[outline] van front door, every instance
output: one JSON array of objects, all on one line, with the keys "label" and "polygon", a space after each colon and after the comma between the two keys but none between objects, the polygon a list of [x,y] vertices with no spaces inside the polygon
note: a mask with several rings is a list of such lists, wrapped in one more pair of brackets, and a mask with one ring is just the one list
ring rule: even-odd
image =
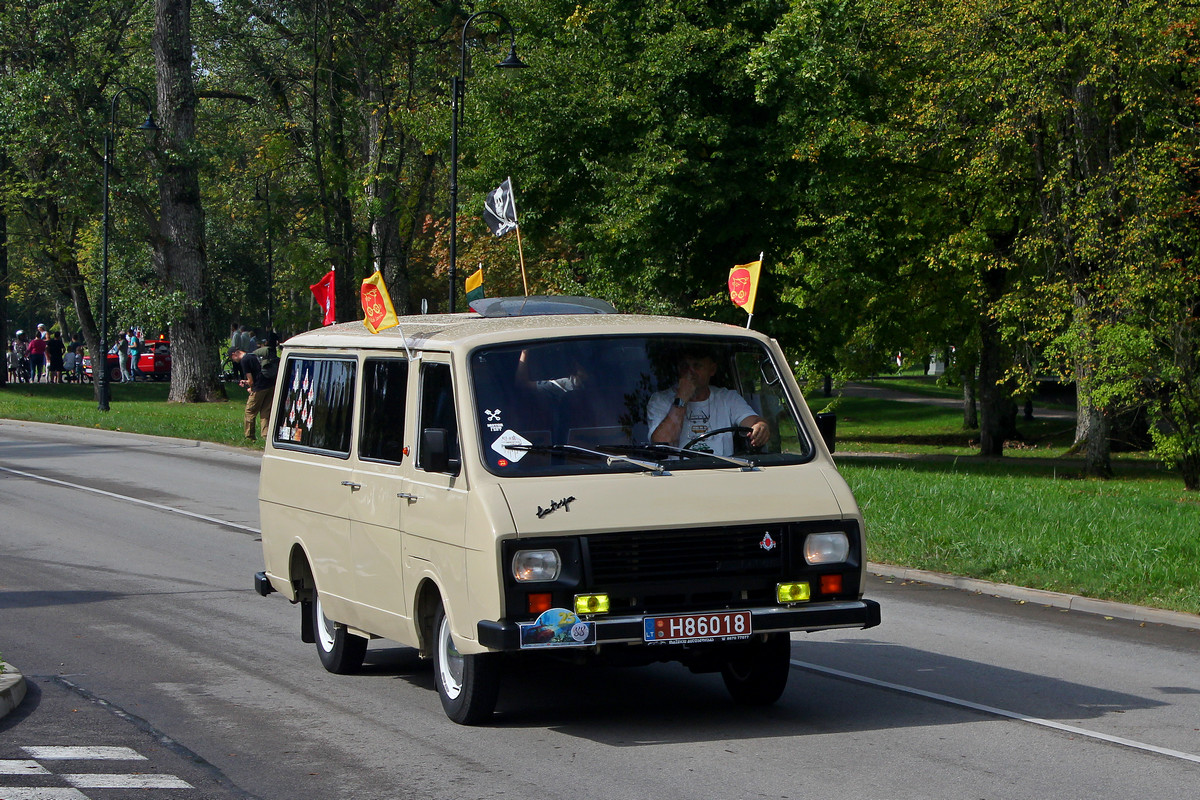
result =
[{"label": "van front door", "polygon": [[451,364],[428,357],[421,363],[418,393],[415,399],[418,404],[417,427],[407,438],[417,442],[416,460],[406,465],[404,487],[406,507],[403,512],[404,548],[406,580],[414,590],[422,579],[432,579],[437,585],[455,633],[475,637],[470,625],[459,625],[454,609],[464,607],[466,594],[464,541],[467,500],[467,483],[463,471]]}]

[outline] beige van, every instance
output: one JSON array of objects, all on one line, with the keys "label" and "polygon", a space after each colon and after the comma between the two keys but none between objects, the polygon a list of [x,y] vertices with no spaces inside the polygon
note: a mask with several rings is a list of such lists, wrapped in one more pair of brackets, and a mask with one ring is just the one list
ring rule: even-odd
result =
[{"label": "beige van", "polygon": [[553,655],[634,664],[676,660],[696,671],[719,672],[736,702],[770,704],[782,694],[788,677],[791,632],[877,626],[880,607],[862,597],[865,556],[861,514],[830,456],[833,435],[808,410],[778,344],[753,330],[693,320],[618,314],[606,303],[585,298],[532,298],[479,300],[473,313],[401,318],[401,326],[372,335],[357,321],[296,335],[283,348],[259,491],[265,571],[255,575],[259,594],[279,592],[302,607],[301,637],[315,644],[325,669],[342,674],[361,667],[369,638],[393,639],[432,658],[441,703],[452,721],[474,725],[492,716],[504,668],[518,659]]}]

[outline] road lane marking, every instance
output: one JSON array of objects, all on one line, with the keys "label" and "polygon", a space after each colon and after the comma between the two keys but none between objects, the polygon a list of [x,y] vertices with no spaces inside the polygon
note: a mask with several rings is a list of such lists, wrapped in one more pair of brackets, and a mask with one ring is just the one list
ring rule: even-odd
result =
[{"label": "road lane marking", "polygon": [[5,760],[0,760],[0,775],[47,775],[51,773],[34,760],[27,760],[7,759]]},{"label": "road lane marking", "polygon": [[75,788],[51,788],[7,787],[2,789],[4,800],[90,800],[87,796]]},{"label": "road lane marking", "polygon": [[146,757],[131,748],[116,746],[23,746],[22,750],[36,760],[146,760]]},{"label": "road lane marking", "polygon": [[140,774],[115,774],[87,773],[85,774],[64,774],[58,775],[74,787],[81,789],[190,789],[195,787],[173,775]]},{"label": "road lane marking", "polygon": [[1081,728],[1057,722],[920,689],[793,659],[789,662],[798,668],[848,681],[933,700],[938,702],[1076,735],[1121,746],[1200,764],[1200,756]]},{"label": "road lane marking", "polygon": [[180,515],[223,526],[256,535],[261,534],[261,530],[225,520],[156,503],[96,488],[13,469],[6,467],[0,467],[0,471],[14,475],[109,497],[123,502],[132,503],[163,511]]}]

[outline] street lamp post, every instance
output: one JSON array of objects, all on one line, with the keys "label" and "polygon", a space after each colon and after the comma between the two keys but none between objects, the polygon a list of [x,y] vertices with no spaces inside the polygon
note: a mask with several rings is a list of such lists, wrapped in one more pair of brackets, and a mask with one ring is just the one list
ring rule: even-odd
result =
[{"label": "street lamp post", "polygon": [[449,312],[454,313],[456,302],[456,274],[457,208],[458,183],[457,179],[458,157],[458,132],[461,104],[465,89],[465,78],[467,55],[467,33],[473,22],[480,17],[489,16],[497,18],[507,28],[510,44],[508,55],[495,65],[499,68],[510,69],[520,69],[528,66],[518,58],[515,49],[515,31],[510,21],[500,12],[486,10],[472,14],[465,22],[462,29],[460,41],[460,70],[458,75],[452,78],[451,170],[450,185],[450,230],[449,253]]},{"label": "street lamp post", "polygon": [[153,117],[153,106],[148,94],[135,87],[124,87],[116,92],[111,101],[109,126],[104,136],[102,252],[100,353],[92,355],[92,366],[93,378],[99,382],[98,411],[110,411],[110,393],[107,357],[108,345],[108,291],[109,269],[109,190],[111,166],[116,135],[116,116],[120,97],[125,93],[140,95],[147,108],[147,119],[139,126],[139,130],[154,132],[160,130]]},{"label": "street lamp post", "polygon": [[264,190],[260,196],[256,190],[256,200],[263,201],[265,208],[265,241],[267,260],[266,274],[267,286],[267,327],[269,332],[274,332],[273,317],[273,255],[271,206],[270,195],[270,182],[271,172],[269,171],[263,176],[264,182]]}]

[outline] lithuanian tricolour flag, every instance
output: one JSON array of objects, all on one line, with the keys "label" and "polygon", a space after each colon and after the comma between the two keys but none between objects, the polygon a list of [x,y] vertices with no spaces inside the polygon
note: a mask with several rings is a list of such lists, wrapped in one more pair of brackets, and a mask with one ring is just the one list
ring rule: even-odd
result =
[{"label": "lithuanian tricolour flag", "polygon": [[399,323],[381,272],[377,271],[363,281],[361,289],[361,302],[364,312],[364,323],[370,332],[374,334],[382,330],[397,326]]},{"label": "lithuanian tricolour flag", "polygon": [[483,270],[481,265],[477,271],[468,277],[465,282],[466,299],[468,303],[481,298],[485,297],[483,282]]}]

